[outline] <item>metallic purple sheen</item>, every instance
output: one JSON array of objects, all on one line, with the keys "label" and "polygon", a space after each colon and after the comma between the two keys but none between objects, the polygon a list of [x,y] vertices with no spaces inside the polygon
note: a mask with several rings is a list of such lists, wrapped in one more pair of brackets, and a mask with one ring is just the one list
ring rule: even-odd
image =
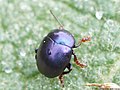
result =
[{"label": "metallic purple sheen", "polygon": [[75,40],[71,33],[70,33],[66,30],[62,30],[56,29],[54,30],[48,34],[48,38],[49,37],[57,43],[65,45],[72,48],[72,46],[73,48],[75,44]]},{"label": "metallic purple sheen", "polygon": [[37,55],[37,66],[40,72],[47,77],[52,78],[53,78],[60,75],[61,73],[62,75],[62,73],[66,67],[70,62],[71,57],[72,53],[72,49],[75,45],[75,41],[74,38],[68,31],[64,30],[59,30],[57,29],[51,32],[45,37],[41,43],[40,47],[38,48]]}]

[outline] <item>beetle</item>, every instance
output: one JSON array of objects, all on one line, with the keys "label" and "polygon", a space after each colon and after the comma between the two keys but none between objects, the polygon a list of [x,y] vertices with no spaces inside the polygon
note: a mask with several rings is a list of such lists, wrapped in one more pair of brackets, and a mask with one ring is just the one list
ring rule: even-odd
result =
[{"label": "beetle", "polygon": [[[38,70],[45,76],[49,78],[53,78],[59,76],[60,82],[63,88],[64,86],[63,77],[64,75],[69,73],[72,69],[71,63],[70,62],[72,54],[74,56],[74,60],[77,65],[83,68],[83,67],[87,66],[86,65],[79,62],[76,55],[75,54],[73,50],[73,48],[76,48],[80,46],[82,42],[90,41],[90,37],[82,38],[77,46],[76,44],[75,46],[75,39],[71,33],[63,28],[63,26],[58,20],[51,10],[50,11],[51,13],[58,22],[60,24],[60,28],[59,29],[55,29],[50,32],[49,32],[47,36],[45,36],[40,45],[38,49],[35,50],[36,55],[35,56],[36,61]],[[67,68],[68,70],[66,71],[65,69]]]}]

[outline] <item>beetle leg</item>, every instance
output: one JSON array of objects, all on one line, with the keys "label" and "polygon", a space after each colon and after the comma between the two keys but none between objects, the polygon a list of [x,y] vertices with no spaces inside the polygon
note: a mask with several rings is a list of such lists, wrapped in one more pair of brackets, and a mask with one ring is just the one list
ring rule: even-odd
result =
[{"label": "beetle leg", "polygon": [[35,49],[35,53],[37,53],[38,49]]},{"label": "beetle leg", "polygon": [[65,67],[69,70],[67,71],[65,71],[61,74],[68,74],[72,69],[72,67],[70,63]]},{"label": "beetle leg", "polygon": [[85,64],[83,64],[78,61],[77,57],[74,53],[73,51],[74,59],[74,61],[76,64],[82,68],[83,68],[87,65]]},{"label": "beetle leg", "polygon": [[35,55],[35,59],[37,60],[37,55]]},{"label": "beetle leg", "polygon": [[90,41],[91,39],[91,37],[84,37],[86,38],[82,38],[79,42],[78,45],[75,46],[75,48],[79,47],[83,42]]},{"label": "beetle leg", "polygon": [[72,69],[72,66],[70,62],[67,67],[69,71],[68,70],[68,74]]},{"label": "beetle leg", "polygon": [[[39,49],[35,49],[35,53],[37,53],[38,50]],[[37,59],[37,54],[35,55],[35,59]]]},{"label": "beetle leg", "polygon": [[64,81],[63,77],[64,75],[69,73],[72,69],[72,67],[70,63],[69,63],[66,68],[68,69],[68,71],[64,71],[59,77],[60,82],[62,86],[63,88],[64,86]]},{"label": "beetle leg", "polygon": [[59,77],[60,82],[62,86],[63,87],[64,87],[64,83],[63,76],[65,74],[61,74]]}]

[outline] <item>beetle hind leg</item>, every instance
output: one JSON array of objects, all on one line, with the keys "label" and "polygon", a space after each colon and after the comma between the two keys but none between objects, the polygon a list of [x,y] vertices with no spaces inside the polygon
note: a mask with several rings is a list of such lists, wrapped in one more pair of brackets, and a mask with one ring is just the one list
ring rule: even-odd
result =
[{"label": "beetle hind leg", "polygon": [[62,73],[59,77],[60,82],[62,87],[64,87],[64,82],[63,75]]},{"label": "beetle hind leg", "polygon": [[64,75],[69,73],[72,69],[72,67],[70,63],[65,67],[69,70],[68,71],[64,71],[59,77],[60,82],[62,86],[63,88],[64,86],[64,81],[63,77]]}]

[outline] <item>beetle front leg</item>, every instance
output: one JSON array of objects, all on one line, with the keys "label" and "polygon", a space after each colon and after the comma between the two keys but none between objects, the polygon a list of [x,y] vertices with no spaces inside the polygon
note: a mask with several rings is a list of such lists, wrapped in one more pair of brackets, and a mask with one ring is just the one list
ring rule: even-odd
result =
[{"label": "beetle front leg", "polygon": [[77,57],[74,53],[73,51],[74,58],[74,62],[79,66],[82,68],[86,67],[88,65],[80,63],[77,58]]},{"label": "beetle front leg", "polygon": [[83,42],[90,41],[91,39],[91,37],[84,37],[86,38],[82,38],[79,42],[78,45],[75,46],[75,48],[79,47]]},{"label": "beetle front leg", "polygon": [[70,63],[69,63],[66,68],[68,69],[68,71],[64,71],[59,77],[60,82],[62,86],[63,88],[64,86],[64,81],[63,77],[64,75],[69,73],[72,69],[72,67]]}]

